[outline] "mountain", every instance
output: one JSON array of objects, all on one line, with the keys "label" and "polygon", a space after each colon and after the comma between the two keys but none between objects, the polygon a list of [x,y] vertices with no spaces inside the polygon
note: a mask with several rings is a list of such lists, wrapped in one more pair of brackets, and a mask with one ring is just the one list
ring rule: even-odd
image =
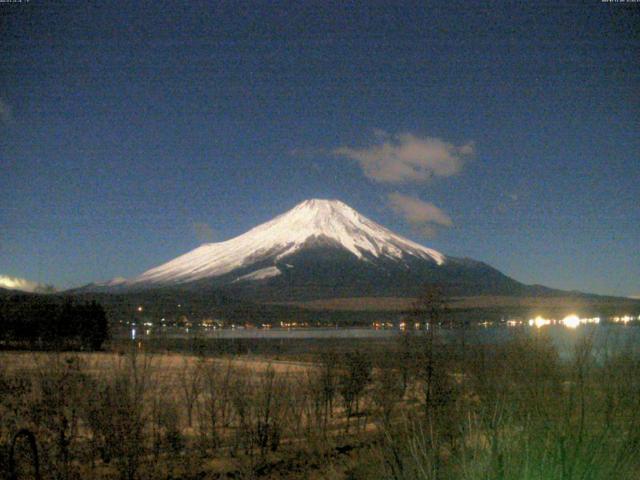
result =
[{"label": "mountain", "polygon": [[451,295],[526,294],[530,288],[508,277],[485,263],[447,256],[396,234],[364,216],[340,201],[314,199],[302,202],[289,211],[239,236],[223,242],[205,244],[164,264],[151,269],[130,280],[118,279],[105,284],[88,286],[88,290],[122,292],[172,288],[194,291],[218,291],[238,297],[259,301],[288,301],[343,297],[388,296],[408,297],[416,295],[427,283],[441,284]]},{"label": "mountain", "polygon": [[131,281],[129,285],[188,283],[205,278],[217,277],[248,266],[267,262],[268,266],[237,277],[233,281],[244,281],[259,280],[279,275],[283,272],[276,265],[281,261],[301,251],[319,247],[329,247],[339,249],[352,255],[354,259],[366,262],[385,258],[402,261],[403,257],[412,257],[440,265],[444,263],[444,255],[397,235],[363,216],[342,202],[316,199],[304,201],[288,212],[241,235],[225,242],[206,244],[167,263],[146,272]]}]

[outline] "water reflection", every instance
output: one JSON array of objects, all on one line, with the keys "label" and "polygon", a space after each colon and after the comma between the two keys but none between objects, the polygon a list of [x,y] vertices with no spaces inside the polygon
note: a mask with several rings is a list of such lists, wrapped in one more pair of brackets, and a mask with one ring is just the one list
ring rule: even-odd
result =
[{"label": "water reflection", "polygon": [[574,314],[571,314],[560,320],[547,318],[543,318],[541,315],[528,321],[528,326],[534,326],[537,328],[541,328],[550,325],[561,325],[571,329],[575,329],[581,325],[594,324],[600,324],[600,317],[582,318]]}]

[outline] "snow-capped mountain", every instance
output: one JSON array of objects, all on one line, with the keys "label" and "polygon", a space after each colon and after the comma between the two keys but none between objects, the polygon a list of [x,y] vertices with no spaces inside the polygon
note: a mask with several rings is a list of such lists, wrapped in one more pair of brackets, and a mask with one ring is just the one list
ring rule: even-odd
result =
[{"label": "snow-capped mountain", "polygon": [[244,275],[235,280],[260,280],[281,274],[276,264],[281,260],[297,252],[316,241],[324,241],[349,252],[361,260],[383,257],[399,260],[410,256],[434,262],[439,265],[445,263],[445,256],[438,252],[418,244],[396,234],[360,214],[344,203],[336,200],[313,199],[302,202],[289,211],[235,238],[223,242],[206,244],[173,260],[148,271],[130,281],[128,285],[188,283],[205,278],[220,276],[269,258],[273,259],[273,265]]},{"label": "snow-capped mountain", "polygon": [[165,287],[176,287],[200,290],[212,288],[255,300],[289,300],[354,296],[412,296],[427,283],[437,283],[448,286],[453,294],[501,293],[517,291],[522,285],[485,264],[471,260],[449,257],[394,233],[337,200],[312,199],[302,202],[289,211],[239,236],[223,242],[205,244],[164,264],[151,269],[132,279],[103,284],[96,289],[143,290]]}]

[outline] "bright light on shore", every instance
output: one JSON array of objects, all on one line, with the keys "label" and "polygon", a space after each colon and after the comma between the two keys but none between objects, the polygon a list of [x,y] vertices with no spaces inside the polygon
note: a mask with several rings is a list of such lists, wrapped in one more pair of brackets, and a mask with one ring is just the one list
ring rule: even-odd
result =
[{"label": "bright light on shore", "polygon": [[538,328],[551,324],[551,320],[543,318],[540,316],[535,317],[537,318],[531,319],[529,320],[529,324],[530,326],[534,326]]},{"label": "bright light on shore", "polygon": [[566,327],[574,329],[578,327],[581,323],[581,319],[576,315],[569,315],[564,318],[561,322]]}]

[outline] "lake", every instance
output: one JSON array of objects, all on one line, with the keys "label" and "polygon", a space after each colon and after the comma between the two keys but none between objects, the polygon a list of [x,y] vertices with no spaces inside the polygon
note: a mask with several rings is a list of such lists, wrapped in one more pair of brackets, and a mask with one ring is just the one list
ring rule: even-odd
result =
[{"label": "lake", "polygon": [[[627,349],[640,350],[640,325],[634,323],[627,325],[611,324],[581,325],[576,328],[569,328],[563,325],[547,325],[540,327],[524,325],[510,327],[506,326],[474,326],[463,329],[443,329],[440,334],[448,341],[458,341],[464,336],[465,342],[472,344],[501,344],[519,335],[548,336],[556,347],[563,358],[569,357],[580,340],[588,339],[592,340],[596,354],[601,355],[608,351],[621,351]],[[154,338],[179,339],[201,338],[206,339],[293,339],[368,339],[392,339],[400,334],[399,329],[377,329],[362,327],[334,328],[296,328],[246,329],[242,328],[209,330],[199,329],[188,331],[182,328],[172,327],[164,327],[159,330],[148,330],[136,329],[136,339]],[[121,338],[131,335],[129,330],[122,330],[114,336]],[[414,335],[420,335],[422,331],[415,331]]]}]

